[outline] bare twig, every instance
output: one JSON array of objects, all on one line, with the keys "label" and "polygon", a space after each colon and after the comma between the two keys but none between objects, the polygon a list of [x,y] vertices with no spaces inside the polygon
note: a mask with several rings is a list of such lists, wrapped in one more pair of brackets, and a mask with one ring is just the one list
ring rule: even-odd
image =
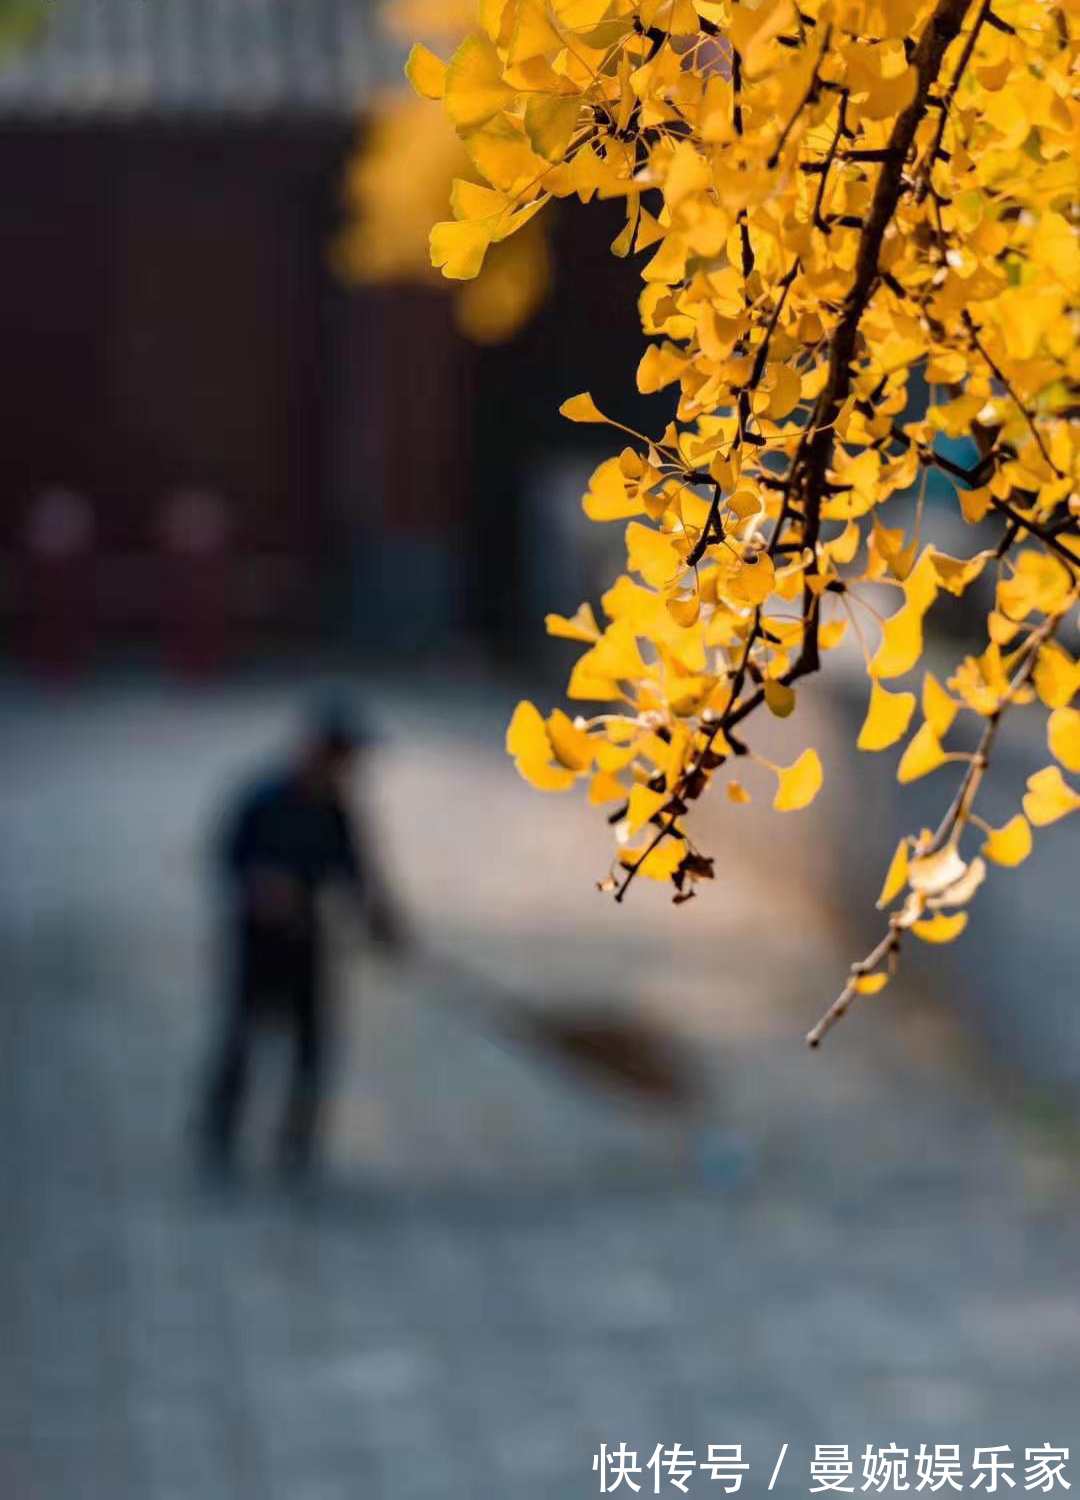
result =
[{"label": "bare twig", "polygon": [[846,1013],[858,992],[857,983],[860,978],[876,971],[885,960],[899,951],[902,930],[891,919],[886,934],[867,956],[851,965],[848,980],[842,992],[807,1035],[807,1044],[812,1048],[817,1048],[830,1030]]},{"label": "bare twig", "polygon": [[[918,849],[921,858],[943,850],[966,820],[989,763],[989,756],[1003,716],[1033,672],[1040,647],[1052,636],[1067,610],[1047,618],[1026,640],[1019,653],[1020,658],[1000,703],[988,717],[982,734],[955,795],[928,844]],[[830,1030],[847,1012],[858,993],[858,979],[878,970],[886,958],[894,968],[904,932],[899,913],[890,917],[885,935],[865,958],[852,964],[844,989],[807,1035],[807,1045],[816,1049]],[[1067,607],[1075,602],[1075,595]]]}]

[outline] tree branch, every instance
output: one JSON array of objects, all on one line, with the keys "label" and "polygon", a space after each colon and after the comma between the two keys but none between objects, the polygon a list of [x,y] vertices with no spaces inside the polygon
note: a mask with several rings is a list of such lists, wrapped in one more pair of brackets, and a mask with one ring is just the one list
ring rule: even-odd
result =
[{"label": "tree branch", "polygon": [[924,199],[929,188],[932,171],[941,149],[948,116],[960,83],[971,59],[980,30],[990,16],[993,0],[983,0],[952,79],[941,101],[939,121],[931,148],[926,157],[918,174],[916,190],[916,201],[920,202]]},{"label": "tree branch", "polygon": [[888,158],[882,166],[857,252],[854,279],[832,339],[828,374],[810,424],[811,436],[793,463],[791,481],[804,500],[804,543],[815,552],[804,587],[804,617],[807,622],[800,659],[808,672],[819,666],[816,601],[808,577],[817,571],[816,552],[825,479],[833,449],[835,421],[850,392],[859,327],[876,285],[882,243],[904,188],[903,172],[918,126],[927,111],[929,90],[936,79],[949,44],[958,34],[971,0],[939,0],[914,52],[913,64],[917,72],[916,96],[895,122],[888,145]]},{"label": "tree branch", "polygon": [[[1060,614],[1049,616],[1029,637],[1021,648],[1020,659],[1001,701],[990,715],[953,800],[928,844],[918,850],[919,857],[926,857],[942,850],[954,836],[959,825],[967,820],[970,809],[988,767],[990,751],[998,732],[1001,719],[1033,672],[1040,647],[1056,630],[1068,608],[1075,602],[1075,597]],[[847,982],[840,995],[806,1035],[808,1047],[817,1048],[830,1030],[847,1012],[858,993],[857,979],[876,971],[885,959],[889,959],[891,973],[900,949],[903,930],[899,914],[893,914],[883,937],[865,958],[851,965]]]}]

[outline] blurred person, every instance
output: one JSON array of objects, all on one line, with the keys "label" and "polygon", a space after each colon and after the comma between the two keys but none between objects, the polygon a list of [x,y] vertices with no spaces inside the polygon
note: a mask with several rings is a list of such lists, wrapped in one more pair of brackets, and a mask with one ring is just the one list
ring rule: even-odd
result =
[{"label": "blurred person", "polygon": [[222,1170],[231,1165],[244,1104],[252,1051],[261,1032],[283,1022],[292,1035],[291,1082],[278,1145],[281,1168],[298,1174],[310,1166],[316,1145],[330,1017],[326,985],[326,934],[317,899],[331,886],[344,886],[355,896],[373,940],[392,951],[402,947],[402,930],[388,897],[372,847],[345,801],[347,775],[370,746],[370,739],[343,703],[324,704],[310,720],[297,750],[285,767],[246,786],[229,809],[215,851],[217,870],[225,888],[226,970],[224,1025],[207,1081],[202,1122],[202,1145],[207,1166]]}]

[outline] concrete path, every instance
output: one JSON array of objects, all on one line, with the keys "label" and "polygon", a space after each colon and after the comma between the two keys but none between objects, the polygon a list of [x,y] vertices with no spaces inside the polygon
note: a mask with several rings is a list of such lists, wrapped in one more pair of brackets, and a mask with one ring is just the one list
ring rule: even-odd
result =
[{"label": "concrete path", "polygon": [[[530,795],[503,760],[498,742],[510,695],[373,693],[387,733],[370,789],[398,884],[430,946],[530,1000],[649,1007],[707,1067],[714,1106],[694,1131],[576,1087],[476,1031],[460,981],[393,973],[341,947],[342,1027],[328,1164],[319,1185],[299,1196],[277,1188],[252,1142],[251,1166],[234,1196],[208,1194],[191,1172],[183,1134],[210,1018],[211,931],[198,843],[224,786],[282,734],[291,695],[270,687],[201,696],[130,689],[53,699],[8,688],[1,703],[0,948],[4,1084],[0,1100],[0,1496],[12,1500],[457,1500],[490,1495],[535,1500],[600,1493],[591,1458],[603,1444],[637,1450],[643,1495],[653,1448],[740,1442],[750,1467],[743,1493],[764,1494],[782,1443],[789,1444],[776,1493],[807,1494],[815,1443],[848,1443],[857,1469],[866,1445],[958,1443],[968,1485],[974,1445],[1011,1444],[1023,1493],[1024,1447],[1050,1442],[1080,1451],[1076,1398],[1080,1345],[1075,1148],[1061,1131],[1031,1129],[914,983],[851,1017],[817,1056],[800,1042],[865,938],[838,907],[829,822],[716,812],[717,888],[678,912],[650,887],[619,911],[592,890],[607,861],[606,829],[580,804]],[[256,1114],[267,1123],[277,1060],[270,1054]],[[723,1493],[701,1470],[687,1493]]]}]

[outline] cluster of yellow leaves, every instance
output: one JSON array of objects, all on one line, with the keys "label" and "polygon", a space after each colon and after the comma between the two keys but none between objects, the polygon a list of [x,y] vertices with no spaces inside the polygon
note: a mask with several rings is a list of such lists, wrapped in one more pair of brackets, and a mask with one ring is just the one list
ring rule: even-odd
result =
[{"label": "cluster of yellow leaves", "polygon": [[[427,237],[431,223],[443,209],[452,183],[460,179],[482,192],[482,182],[449,118],[425,101],[435,82],[425,79],[424,50],[410,69],[410,78],[419,96],[408,88],[385,91],[373,100],[365,114],[359,141],[346,168],[344,194],[348,217],[333,244],[333,263],[343,281],[354,284],[441,284],[428,252]],[[457,328],[475,343],[493,344],[510,337],[530,318],[547,293],[550,275],[548,244],[541,225],[537,224],[499,246],[478,278],[456,287],[454,309]],[[455,44],[474,21],[475,0],[387,0],[383,7],[383,21],[395,35],[414,37],[419,31],[440,45]]]},{"label": "cluster of yellow leaves", "polygon": [[[591,802],[612,805],[619,852],[606,886],[621,898],[635,873],[672,881],[679,901],[713,870],[687,833],[688,809],[728,759],[754,754],[744,728],[760,708],[785,719],[796,709],[795,684],[845,639],[861,648],[871,691],[858,747],[881,752],[913,732],[898,762],[905,783],[952,762],[963,766],[961,786],[939,829],[904,841],[890,870],[881,904],[903,900],[890,929],[940,943],[957,935],[989,861],[1016,865],[1030,851],[1032,830],[1076,810],[1080,796],[1062,773],[1080,769],[1074,649],[1080,570],[1080,394],[1078,187],[1080,20],[1056,0],[599,0],[479,0],[475,28],[446,60],[418,45],[407,70],[419,94],[440,100],[472,167],[429,237],[432,260],[448,278],[468,279],[553,198],[621,201],[626,221],[611,250],[643,256],[639,312],[649,342],[636,373],[639,392],[670,391],[672,419],[652,437],[623,426],[582,393],[563,404],[566,418],[620,431],[624,446],[595,469],[582,505],[590,519],[625,527],[626,570],[603,596],[603,623],[585,603],[573,617],[548,616],[549,631],[585,646],[571,673],[568,696],[603,708],[575,718],[519,705],[507,744],[525,778],[548,791],[586,781]],[[1051,765],[1030,779],[1021,812],[967,857],[960,845],[1004,710],[1035,701],[1047,708]],[[934,602],[970,594],[986,611],[986,649],[914,687],[890,686],[918,667]],[[946,475],[974,542],[966,556],[950,556],[922,539],[922,481],[932,468]],[[820,758],[809,748],[777,774],[776,808],[804,808],[822,785]],[[871,653],[862,628],[890,589],[901,597]],[[854,989],[871,994],[888,974],[858,972]],[[740,781],[729,782],[732,802],[748,798]]]}]

